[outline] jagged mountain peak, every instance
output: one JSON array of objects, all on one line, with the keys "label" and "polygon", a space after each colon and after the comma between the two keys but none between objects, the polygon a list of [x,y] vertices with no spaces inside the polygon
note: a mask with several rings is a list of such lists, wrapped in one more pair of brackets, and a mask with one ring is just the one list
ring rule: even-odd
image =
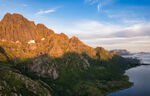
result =
[{"label": "jagged mountain peak", "polygon": [[79,37],[73,36],[69,39],[72,41],[81,41],[77,38]]},{"label": "jagged mountain peak", "polygon": [[83,44],[76,36],[72,36],[72,38],[70,38],[70,43],[79,44]]},{"label": "jagged mountain peak", "polygon": [[26,22],[26,21],[34,23],[35,22],[31,21],[28,20],[20,14],[16,13],[10,14],[12,13],[6,13],[4,17],[1,22],[3,23],[7,22],[11,22],[15,23],[20,22]]},{"label": "jagged mountain peak", "polygon": [[[69,38],[66,34],[62,33],[58,34],[56,32],[55,34],[53,30],[49,29],[44,25],[43,24],[39,24],[35,25],[34,22],[30,21],[21,15],[16,13],[13,14],[7,13],[4,17],[0,23],[0,46],[3,46],[3,44],[7,44],[4,46],[14,55],[11,57],[23,58],[30,57],[34,57],[43,54],[49,54],[49,56],[53,56],[58,57],[68,52],[75,52],[80,54],[85,53],[91,57],[96,57],[96,53],[99,53],[97,54],[101,55],[101,59],[109,59],[113,56],[110,53],[103,48],[93,48],[85,44],[81,41],[75,36],[69,39]],[[10,50],[18,50],[19,53],[17,54]],[[3,41],[5,41],[8,43],[3,43]],[[13,47],[12,49],[12,46],[15,46],[15,48]],[[13,44],[10,43],[13,42]]]},{"label": "jagged mountain peak", "polygon": [[68,40],[69,38],[66,34],[62,33],[60,33],[60,37],[61,36]]},{"label": "jagged mountain peak", "polygon": [[24,17],[22,15],[18,13],[14,13],[12,14],[8,12],[9,13],[6,13],[4,17],[7,16],[5,17],[10,16],[19,16]]},{"label": "jagged mountain peak", "polygon": [[37,23],[37,27],[44,28],[48,28],[43,24],[39,23],[38,25]]},{"label": "jagged mountain peak", "polygon": [[49,29],[45,26],[43,24],[39,24],[35,25],[33,21],[30,21],[24,17],[20,14],[16,13],[10,14],[11,13],[7,13],[1,21],[0,24],[0,39],[4,39],[10,41],[12,41],[17,42],[15,41],[23,42],[27,43],[28,41],[33,40],[38,40],[42,38],[50,35],[54,33],[54,31]]}]

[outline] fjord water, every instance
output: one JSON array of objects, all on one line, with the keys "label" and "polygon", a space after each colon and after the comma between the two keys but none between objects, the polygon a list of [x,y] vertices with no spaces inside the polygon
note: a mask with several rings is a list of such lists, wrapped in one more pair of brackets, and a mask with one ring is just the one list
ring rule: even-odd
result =
[{"label": "fjord water", "polygon": [[[139,67],[132,68],[128,70],[127,70],[125,74],[129,76],[129,81],[134,83],[134,85],[130,88],[122,90],[112,93],[106,96],[150,96],[150,65],[143,65],[141,66],[137,66]],[[136,57],[140,59],[141,59],[142,62],[148,64],[150,64],[150,54],[133,54],[135,55],[125,56],[128,57]]]}]

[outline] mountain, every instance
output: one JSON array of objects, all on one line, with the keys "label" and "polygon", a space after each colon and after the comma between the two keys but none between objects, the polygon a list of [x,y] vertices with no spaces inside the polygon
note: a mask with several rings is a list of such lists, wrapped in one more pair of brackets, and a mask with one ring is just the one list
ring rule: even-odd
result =
[{"label": "mountain", "polygon": [[[59,57],[63,55],[64,53],[69,52],[76,52],[80,54],[85,53],[94,58],[97,58],[96,54],[98,53],[97,49],[91,47],[86,45],[77,38],[78,37],[73,36],[72,38],[68,38],[64,33],[59,34],[53,33],[55,32],[50,29],[49,29],[42,24],[39,24],[35,25],[33,21],[30,21],[25,18],[21,15],[16,13],[13,14],[7,13],[1,21],[0,24],[0,42],[2,42],[0,45],[4,47],[4,49],[5,49],[12,52],[12,57],[18,58],[22,58],[33,57],[43,54],[49,54],[49,56]],[[112,54],[108,52],[107,51],[108,58],[100,58],[103,59],[110,59],[112,56]],[[11,51],[11,50],[16,50],[18,51],[18,55],[15,51]],[[100,50],[104,50],[106,53],[106,51],[104,48]],[[5,44],[6,42],[7,44],[7,45]],[[12,49],[10,50],[9,50],[7,49]],[[105,53],[102,54],[105,55]]]},{"label": "mountain", "polygon": [[109,51],[114,54],[123,55],[130,55],[131,54],[128,50],[124,49],[117,49]]},{"label": "mountain", "polygon": [[150,52],[137,52],[139,53],[134,53],[137,54],[150,54]]},{"label": "mountain", "polygon": [[19,14],[15,13],[13,14],[7,13],[4,17],[0,22],[0,96],[61,96],[103,96],[109,93],[125,88],[127,88],[133,85],[132,83],[128,81],[128,77],[124,74],[125,70],[139,65],[139,60],[134,59],[130,58],[124,58],[118,55],[111,53],[103,48],[101,47],[93,48],[81,42],[78,38],[74,36],[70,38],[63,33],[58,34],[44,26],[43,24],[36,24],[32,21],[27,20],[26,18]]},{"label": "mountain", "polygon": [[39,37],[44,38],[52,34],[54,34],[54,31],[51,30],[47,28],[42,24],[35,25],[33,21],[30,21],[25,18],[21,15],[16,13],[13,14],[7,13],[1,21],[0,24],[0,39],[1,39],[17,42],[17,41],[22,42],[27,42],[31,40],[37,40],[41,38]]}]

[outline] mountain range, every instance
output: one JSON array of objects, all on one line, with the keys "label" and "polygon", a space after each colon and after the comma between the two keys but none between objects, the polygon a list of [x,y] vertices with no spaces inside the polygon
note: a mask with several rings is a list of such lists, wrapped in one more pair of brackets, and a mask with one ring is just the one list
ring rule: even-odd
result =
[{"label": "mountain range", "polygon": [[[59,34],[55,33],[54,32],[53,30],[49,29],[42,24],[39,24],[35,25],[33,21],[30,21],[25,18],[21,15],[16,13],[13,14],[7,13],[1,21],[0,24],[0,40],[2,43],[0,45],[7,49],[9,47],[11,47],[11,43],[15,48],[16,49],[12,48],[12,50],[16,50],[20,52],[18,53],[21,53],[21,57],[19,54],[13,53],[11,54],[15,56],[13,57],[19,58],[25,56],[25,58],[28,57],[32,57],[43,54],[49,54],[49,56],[59,57],[60,56],[67,52],[76,52],[80,54],[85,53],[92,57],[97,58],[96,55],[96,54],[100,54],[101,55],[101,59],[108,59],[112,57],[113,55],[101,47],[97,48],[93,48],[84,44],[84,43],[80,41],[77,37],[73,36],[74,37],[70,38],[66,35],[63,33]],[[2,44],[6,43],[6,42],[10,44],[10,46],[6,46],[2,45]],[[30,54],[32,51],[32,55]],[[103,51],[105,52],[100,52]]]},{"label": "mountain range", "polygon": [[121,89],[130,87],[133,84],[130,82],[128,82],[128,77],[123,74],[126,69],[139,65],[139,60],[134,59],[130,58],[124,58],[116,54],[110,52],[106,50],[102,47],[93,48],[81,42],[78,38],[74,36],[70,38],[63,33],[58,34],[53,31],[42,24],[36,24],[32,21],[30,21],[21,15],[17,13],[11,14],[8,12],[0,22],[0,95],[9,96],[103,96],[111,92]]}]

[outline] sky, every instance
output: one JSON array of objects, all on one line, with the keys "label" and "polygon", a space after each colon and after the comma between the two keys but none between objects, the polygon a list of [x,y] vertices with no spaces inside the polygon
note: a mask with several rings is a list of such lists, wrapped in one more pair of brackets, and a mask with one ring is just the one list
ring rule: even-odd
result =
[{"label": "sky", "polygon": [[4,18],[3,17],[7,12],[12,13],[17,13],[21,14],[28,19],[35,22],[37,25],[37,23],[41,23],[45,25],[49,28],[54,30],[57,34],[62,32],[68,35],[69,37],[76,36],[83,42],[88,45],[94,47],[101,46],[109,50],[116,49],[126,49],[132,52],[150,52],[150,0],[0,0],[0,19]]}]

